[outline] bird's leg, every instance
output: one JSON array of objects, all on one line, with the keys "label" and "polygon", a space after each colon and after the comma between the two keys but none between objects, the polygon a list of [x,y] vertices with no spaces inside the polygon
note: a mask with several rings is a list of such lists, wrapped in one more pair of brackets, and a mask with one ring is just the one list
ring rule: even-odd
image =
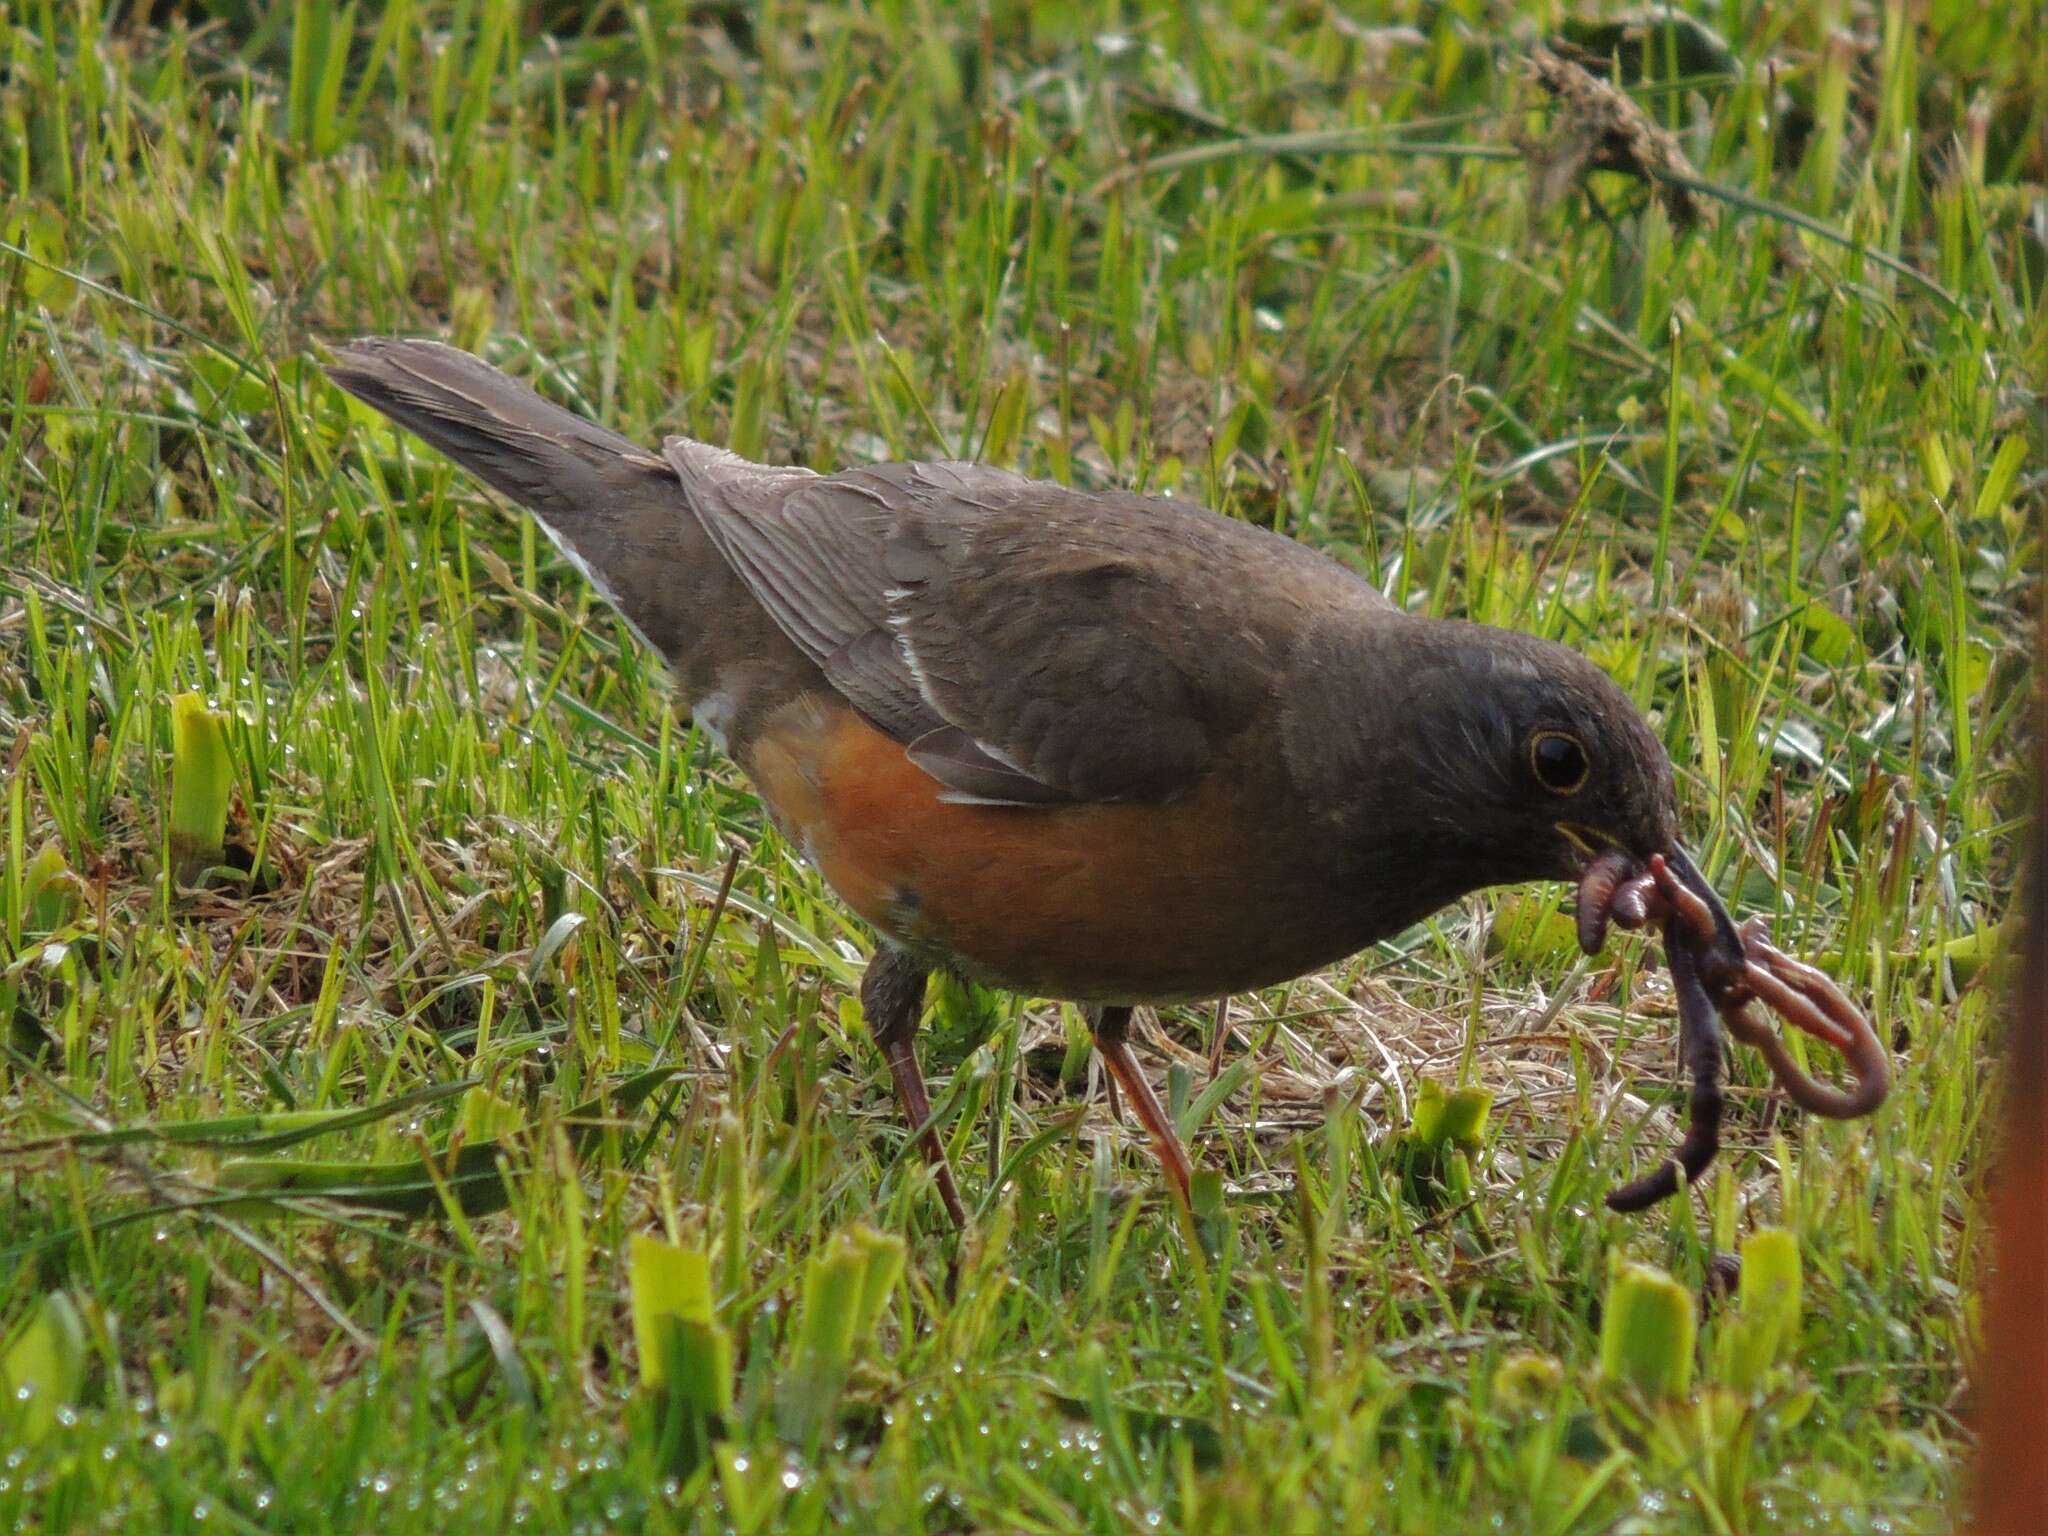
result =
[{"label": "bird's leg", "polygon": [[1124,1096],[1130,1101],[1151,1138],[1159,1161],[1178,1189],[1184,1203],[1190,1200],[1191,1166],[1177,1134],[1130,1051],[1126,1035],[1132,1011],[1129,1007],[1106,1007],[1096,1010],[1091,1021],[1094,1043]]},{"label": "bird's leg", "polygon": [[943,1204],[957,1229],[966,1230],[967,1218],[937,1128],[928,1124],[933,1112],[914,1048],[929,969],[901,950],[882,948],[872,960],[861,982],[861,1001],[869,1030],[891,1070],[896,1092],[914,1135],[923,1126],[923,1151],[932,1168]]}]

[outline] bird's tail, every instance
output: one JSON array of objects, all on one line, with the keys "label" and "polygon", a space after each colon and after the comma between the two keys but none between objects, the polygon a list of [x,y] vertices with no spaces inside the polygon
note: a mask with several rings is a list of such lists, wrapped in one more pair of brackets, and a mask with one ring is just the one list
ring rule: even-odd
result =
[{"label": "bird's tail", "polygon": [[[335,383],[417,435],[532,512],[553,541],[639,634],[665,656],[690,701],[720,689],[728,661],[778,645],[769,623],[708,539],[675,466],[611,431],[545,400],[531,389],[464,351],[426,340],[368,338],[341,346],[328,372]],[[722,463],[731,456],[702,450]]]},{"label": "bird's tail", "polygon": [[690,486],[715,480],[726,487],[781,481],[803,472],[768,469],[687,439],[669,439],[667,459],[550,402],[479,359],[438,342],[372,337],[339,347],[329,375],[341,387],[408,429],[529,510],[555,543],[634,629],[666,658],[685,703],[714,733],[728,728],[735,750],[784,703],[818,684],[816,669],[783,635],[714,546],[692,506]]},{"label": "bird's tail", "polygon": [[526,386],[466,352],[437,342],[399,338],[366,338],[341,346],[328,373],[337,385],[405,427],[531,511],[589,561],[581,545],[593,522],[622,500],[636,503],[657,487],[676,512],[686,512],[672,468],[625,438],[547,401]]}]

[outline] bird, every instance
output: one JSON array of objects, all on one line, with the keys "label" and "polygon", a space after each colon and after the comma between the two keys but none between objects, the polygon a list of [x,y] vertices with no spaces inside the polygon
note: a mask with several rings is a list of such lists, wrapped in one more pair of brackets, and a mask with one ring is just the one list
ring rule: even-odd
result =
[{"label": "bird", "polygon": [[753,781],[768,816],[877,939],[859,988],[863,1014],[954,1226],[968,1225],[915,1050],[927,981],[935,971],[1085,1009],[1095,1047],[1185,1204],[1192,1164],[1129,1046],[1133,1008],[1210,1000],[1278,984],[1341,960],[1481,888],[1548,880],[1582,882],[1582,911],[1661,857],[1741,954],[1725,908],[1680,842],[1674,773],[1662,743],[1626,692],[1581,653],[1535,635],[1405,611],[1350,568],[1293,539],[1172,497],[1069,487],[976,462],[892,462],[825,473],[761,463],[680,435],[652,451],[559,405],[470,353],[428,339],[369,337],[334,347],[331,380],[520,505],[672,674],[681,711]]}]

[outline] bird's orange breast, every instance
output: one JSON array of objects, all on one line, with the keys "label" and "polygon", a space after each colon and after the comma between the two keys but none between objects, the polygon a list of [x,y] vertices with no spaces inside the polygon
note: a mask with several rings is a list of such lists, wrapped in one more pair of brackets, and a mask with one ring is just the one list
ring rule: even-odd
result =
[{"label": "bird's orange breast", "polygon": [[902,746],[841,704],[811,700],[772,723],[750,744],[748,768],[776,820],[851,908],[888,937],[918,951],[947,957],[983,979],[1027,994],[1099,1002],[1163,1001],[1217,996],[1292,977],[1359,947],[1341,913],[1271,830],[1255,768],[1220,767],[1187,795],[1166,803],[1018,807],[959,804],[942,799],[943,787],[909,761]]}]

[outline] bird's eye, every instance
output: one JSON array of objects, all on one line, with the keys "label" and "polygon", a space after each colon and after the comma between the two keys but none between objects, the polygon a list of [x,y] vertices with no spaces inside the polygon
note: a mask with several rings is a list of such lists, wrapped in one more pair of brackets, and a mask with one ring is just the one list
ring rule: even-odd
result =
[{"label": "bird's eye", "polygon": [[1529,740],[1529,755],[1532,772],[1543,788],[1560,795],[1573,795],[1583,788],[1590,774],[1590,767],[1586,753],[1578,739],[1564,732],[1547,730],[1538,732]]}]

